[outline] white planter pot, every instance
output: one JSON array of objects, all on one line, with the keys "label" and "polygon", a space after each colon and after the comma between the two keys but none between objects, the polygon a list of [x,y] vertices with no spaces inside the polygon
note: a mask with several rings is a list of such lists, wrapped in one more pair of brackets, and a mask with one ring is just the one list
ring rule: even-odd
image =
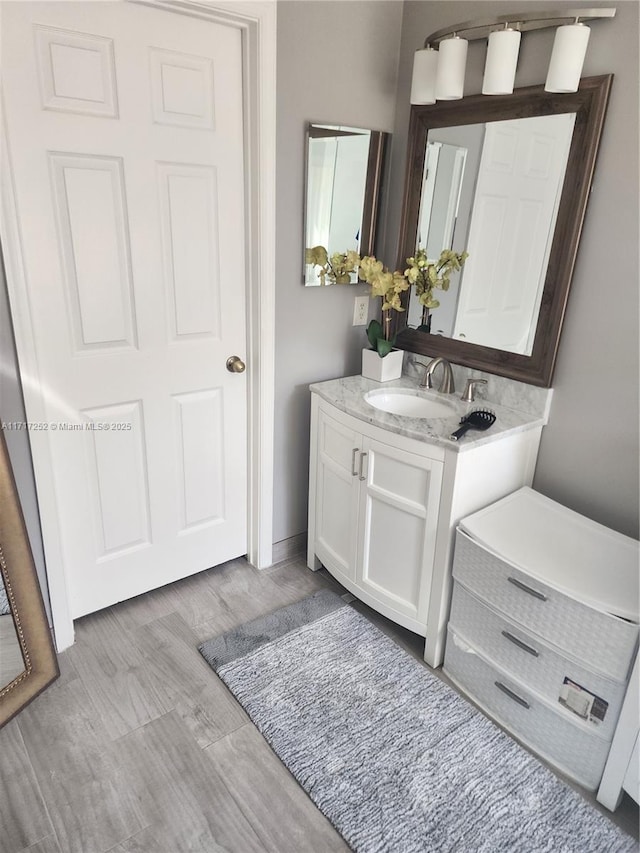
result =
[{"label": "white planter pot", "polygon": [[362,376],[380,382],[388,381],[400,378],[402,374],[403,358],[404,352],[401,350],[392,350],[386,357],[381,358],[376,351],[369,349],[362,349]]}]

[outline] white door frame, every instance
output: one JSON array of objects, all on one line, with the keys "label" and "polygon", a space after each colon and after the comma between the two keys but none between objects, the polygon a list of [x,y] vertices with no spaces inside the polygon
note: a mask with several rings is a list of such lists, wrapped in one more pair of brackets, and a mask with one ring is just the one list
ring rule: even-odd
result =
[{"label": "white door frame", "polygon": [[[243,51],[243,88],[245,133],[246,271],[247,337],[248,449],[247,555],[250,563],[260,569],[272,564],[275,303],[275,204],[276,0],[239,0],[230,3],[204,2],[197,0],[124,0],[219,22],[241,31]],[[29,423],[46,422],[45,400],[50,391],[42,385],[26,283],[7,135],[3,117],[0,154],[2,201],[0,212],[0,234],[27,415]],[[74,643],[74,634],[59,529],[55,518],[41,516],[41,522],[56,648],[61,651]],[[47,431],[30,431],[31,452],[35,460],[37,491],[41,504],[52,506],[55,502],[52,461]]]}]

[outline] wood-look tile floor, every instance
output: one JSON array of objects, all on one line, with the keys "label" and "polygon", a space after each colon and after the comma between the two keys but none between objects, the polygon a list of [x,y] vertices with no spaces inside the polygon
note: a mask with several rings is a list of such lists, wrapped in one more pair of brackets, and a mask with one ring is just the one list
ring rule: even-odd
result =
[{"label": "wood-look tile floor", "polygon": [[[61,677],[0,731],[0,853],[252,853],[257,850],[278,853],[329,853],[350,849],[274,755],[241,708],[197,652],[201,641],[328,586],[341,591],[326,572],[311,573],[299,558],[259,573],[240,559],[77,621],[75,645],[60,655]],[[423,640],[356,604],[411,653],[421,659]],[[616,822],[634,822],[633,802],[615,815]]]}]

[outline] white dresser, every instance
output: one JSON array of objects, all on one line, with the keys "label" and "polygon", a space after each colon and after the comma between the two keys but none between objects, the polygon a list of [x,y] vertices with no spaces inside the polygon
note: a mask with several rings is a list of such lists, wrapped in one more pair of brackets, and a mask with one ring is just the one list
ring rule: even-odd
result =
[{"label": "white dresser", "polygon": [[461,521],[457,529],[453,569],[454,585],[444,664],[445,674],[489,714],[545,759],[592,791],[600,782],[637,650],[639,613],[638,542],[589,520],[525,487]]}]

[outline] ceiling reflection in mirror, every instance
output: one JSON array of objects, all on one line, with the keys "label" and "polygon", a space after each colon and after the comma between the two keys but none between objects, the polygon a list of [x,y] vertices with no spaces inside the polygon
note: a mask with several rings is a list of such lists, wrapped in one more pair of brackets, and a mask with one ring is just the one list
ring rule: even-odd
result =
[{"label": "ceiling reflection in mirror", "polygon": [[438,293],[439,307],[430,311],[423,308],[415,298],[409,300],[407,326],[429,333],[527,356],[531,354],[575,121],[575,112],[507,120],[432,129],[428,133],[418,221],[417,246],[425,247],[430,258],[437,258],[443,248],[470,253],[462,272],[452,275],[450,290]]},{"label": "ceiling reflection in mirror", "polygon": [[[340,125],[309,124],[307,130],[306,171],[304,223],[305,235],[305,250],[322,245],[329,255],[353,250],[362,255],[373,254],[383,152],[386,134],[377,131]],[[303,279],[306,286],[321,285],[317,266],[303,262]],[[354,274],[353,283],[357,281]]]}]

